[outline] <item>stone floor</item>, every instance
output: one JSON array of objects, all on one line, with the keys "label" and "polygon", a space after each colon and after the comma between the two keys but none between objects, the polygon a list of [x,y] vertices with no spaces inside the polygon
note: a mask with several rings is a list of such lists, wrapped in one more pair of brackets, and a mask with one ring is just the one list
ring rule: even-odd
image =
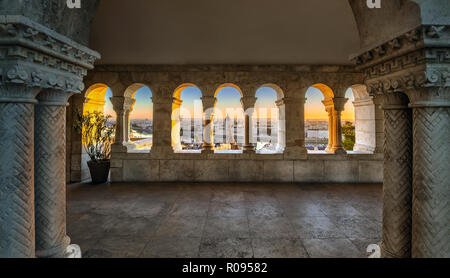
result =
[{"label": "stone floor", "polygon": [[260,258],[272,257],[281,258],[326,257],[367,257],[366,249],[369,244],[378,243],[381,237],[382,195],[382,185],[357,184],[353,185],[336,185],[332,184],[314,185],[272,184],[124,184],[102,185],[78,184],[68,186],[67,231],[73,242],[81,246],[84,257],[162,257],[177,258],[181,257]]}]

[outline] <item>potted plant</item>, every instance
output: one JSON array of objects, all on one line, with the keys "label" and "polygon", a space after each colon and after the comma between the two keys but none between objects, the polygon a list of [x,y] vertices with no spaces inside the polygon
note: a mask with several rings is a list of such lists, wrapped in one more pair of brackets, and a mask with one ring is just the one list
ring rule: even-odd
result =
[{"label": "potted plant", "polygon": [[107,182],[110,169],[111,147],[113,134],[115,130],[114,126],[108,126],[107,124],[111,116],[106,116],[101,112],[91,112],[87,113],[79,113],[75,122],[74,128],[81,136],[83,148],[91,159],[87,163],[89,168],[93,184],[98,184]]}]

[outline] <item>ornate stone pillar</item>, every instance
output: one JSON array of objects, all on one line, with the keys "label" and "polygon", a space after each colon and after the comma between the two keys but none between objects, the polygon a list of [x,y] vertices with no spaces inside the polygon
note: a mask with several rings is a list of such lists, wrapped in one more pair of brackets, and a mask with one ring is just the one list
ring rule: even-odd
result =
[{"label": "ornate stone pillar", "polygon": [[181,137],[180,139],[181,133],[180,131],[181,127],[181,121],[180,116],[181,112],[180,109],[183,101],[179,99],[175,98],[173,99],[172,110],[172,117],[171,115],[172,121],[172,133],[171,131],[172,137],[172,146],[175,152],[176,151],[180,151],[182,150],[181,141]]},{"label": "ornate stone pillar", "polygon": [[[286,146],[284,154],[287,159],[293,159],[302,158],[306,157],[307,151],[305,145],[304,114],[304,106],[306,101],[305,97],[291,96],[283,98],[283,101],[285,105],[286,129]],[[294,95],[294,93],[290,94]]]},{"label": "ornate stone pillar", "polygon": [[[370,50],[366,50],[355,57],[356,69],[364,72],[365,83],[371,95],[403,92],[408,95],[413,113],[413,158],[410,162],[411,149],[404,145],[397,146],[398,150],[392,149],[391,152],[405,152],[404,157],[397,155],[397,169],[385,169],[385,187],[402,177],[402,183],[397,182],[397,186],[404,186],[404,191],[399,187],[395,188],[397,196],[393,195],[392,202],[400,212],[393,211],[389,216],[396,214],[400,222],[404,224],[402,209],[409,206],[401,203],[409,198],[406,181],[412,170],[412,229],[407,226],[401,226],[391,219],[384,220],[384,229],[410,229],[399,233],[400,237],[412,232],[411,243],[411,257],[450,257],[450,179],[448,167],[450,160],[450,118],[449,114],[450,100],[450,75],[449,71],[450,63],[450,20],[446,19],[440,20],[439,25],[430,25],[428,20],[421,25],[388,41],[382,42]],[[411,133],[411,128],[401,127],[402,133],[390,129],[391,123],[385,118],[385,148],[396,148],[391,144],[400,138],[391,138],[396,135],[403,137]],[[423,1],[419,7],[424,11],[448,10],[448,3],[444,1]],[[399,113],[397,121],[403,122],[404,112]],[[393,161],[390,159],[385,157],[385,161]]]},{"label": "ornate stone pillar", "polygon": [[[64,129],[58,130],[54,127],[44,126],[50,114],[62,115],[60,119],[52,119],[60,127],[65,124],[65,114],[59,109],[54,109],[53,105],[39,106],[37,110],[36,127],[40,129],[35,131],[34,112],[35,98],[42,88],[59,90],[78,93],[84,89],[83,78],[89,69],[93,69],[93,63],[101,56],[95,52],[23,16],[0,16],[0,47],[2,53],[0,61],[0,257],[33,257],[51,245],[61,243],[65,246],[61,235],[66,233],[59,229],[64,221],[62,213],[51,215],[57,207],[61,209],[64,197],[60,190],[61,184],[65,185],[65,147],[65,134]],[[40,222],[35,232],[35,209],[38,219],[48,212],[49,223]],[[43,138],[46,134],[55,138],[56,149],[41,143],[52,138]],[[53,230],[44,240],[40,233],[46,229]],[[36,182],[37,206],[35,208],[35,177]],[[35,132],[38,137],[35,150]],[[75,251],[80,248],[70,248]],[[59,165],[52,165],[51,161]],[[34,163],[36,163],[36,177]],[[48,104],[52,101],[43,101]],[[34,236],[39,233],[39,238]],[[35,247],[39,248],[36,253]]]},{"label": "ornate stone pillar", "polygon": [[129,120],[129,116],[133,105],[135,104],[136,100],[128,97],[111,97],[110,99],[112,103],[114,111],[116,112],[116,125],[114,142],[111,147],[111,153],[127,153],[127,148],[126,143],[130,139],[128,138],[129,134],[128,130],[129,126],[128,124]]},{"label": "ornate stone pillar", "polygon": [[384,103],[383,107],[384,111],[385,126],[384,155],[384,166],[383,203],[382,256],[388,258],[407,258],[411,256],[411,230],[412,164],[412,123],[411,112],[408,106],[409,99],[402,93],[389,93],[384,96]]},{"label": "ornate stone pillar", "polygon": [[284,152],[284,151],[286,144],[286,140],[285,111],[285,107],[284,100],[280,99],[276,101],[276,104],[278,108],[278,148],[279,152]]},{"label": "ornate stone pillar", "polygon": [[410,106],[413,110],[413,143],[414,147],[413,160],[412,239],[412,258],[446,258],[450,257],[450,141],[450,75],[447,69],[434,72],[438,78],[429,79],[428,87],[418,87],[406,90],[411,102]]},{"label": "ornate stone pillar", "polygon": [[35,147],[34,151],[35,171],[35,216],[36,238],[36,256],[40,258],[63,258],[67,256],[66,251],[70,243],[70,239],[66,234],[66,182],[65,178],[66,172],[66,108],[68,100],[71,94],[60,90],[50,89],[44,89],[38,96],[38,103],[35,109]]},{"label": "ornate stone pillar", "polygon": [[[34,206],[34,111],[35,97],[40,89],[28,87],[24,84],[0,85],[0,258],[31,258],[35,256],[35,229]],[[8,75],[19,74],[14,68]]]},{"label": "ornate stone pillar", "polygon": [[241,104],[242,104],[244,110],[245,122],[244,145],[243,152],[246,153],[255,153],[255,148],[251,142],[250,141],[252,127],[251,124],[251,119],[253,115],[254,111],[254,107],[257,99],[253,96],[246,97],[245,95],[241,100]]},{"label": "ornate stone pillar", "polygon": [[167,85],[158,85],[154,87],[155,89],[152,99],[153,100],[154,114],[153,146],[151,150],[152,156],[166,156],[173,153],[172,142],[171,127],[172,129],[172,111],[173,97],[172,95],[174,91],[171,86]]},{"label": "ornate stone pillar", "polygon": [[[132,106],[130,110],[125,110],[125,127],[124,132],[125,130],[124,138],[125,142],[129,142],[130,138],[130,136],[131,122],[130,115],[133,110]],[[135,103],[135,100],[134,101]]]},{"label": "ornate stone pillar", "polygon": [[213,127],[214,111],[214,107],[217,101],[216,97],[210,96],[203,96],[202,99],[204,114],[204,129],[203,144],[202,153],[212,153],[214,152],[213,139]]},{"label": "ornate stone pillar", "polygon": [[334,135],[336,139],[335,141],[335,145],[333,146],[333,150],[335,154],[346,154],[346,152],[343,146],[342,139],[342,125],[341,114],[344,109],[345,105],[348,100],[349,99],[345,98],[335,97],[333,100],[334,104],[333,117],[334,124],[333,125],[335,129]]},{"label": "ornate stone pillar", "polygon": [[382,108],[382,105],[383,97],[376,94],[373,98],[375,109],[375,148],[374,153],[383,153],[384,151],[384,141],[385,137],[384,130],[385,130],[384,125],[384,112]]},{"label": "ornate stone pillar", "polygon": [[328,113],[328,129],[329,135],[328,140],[328,144],[325,150],[326,152],[330,153],[334,153],[334,149],[333,148],[336,144],[336,133],[334,117],[334,106],[333,101],[332,99],[322,101],[323,105],[324,104],[326,112]]}]

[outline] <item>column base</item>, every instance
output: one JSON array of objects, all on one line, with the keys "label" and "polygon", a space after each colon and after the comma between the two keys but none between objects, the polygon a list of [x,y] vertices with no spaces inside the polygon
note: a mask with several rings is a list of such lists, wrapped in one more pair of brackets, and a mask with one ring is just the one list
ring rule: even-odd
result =
[{"label": "column base", "polygon": [[152,157],[157,157],[157,158],[161,157],[166,157],[172,155],[174,152],[173,148],[170,146],[152,146],[151,150],[150,151]]},{"label": "column base", "polygon": [[36,257],[39,258],[65,258],[66,256],[66,251],[70,243],[70,237],[66,236],[61,244],[50,249],[40,250],[36,250]]},{"label": "column base", "polygon": [[111,153],[127,153],[128,150],[127,147],[120,143],[115,143],[111,145]]},{"label": "column base", "polygon": [[385,249],[385,248],[382,242],[379,244],[381,253],[381,258],[394,259],[400,259],[404,257],[398,256],[392,253]]},{"label": "column base", "polygon": [[212,149],[202,149],[201,153],[204,154],[214,154],[214,150]]},{"label": "column base", "polygon": [[212,145],[210,144],[208,144],[204,143],[203,146],[201,153],[204,154],[210,154],[214,153],[214,150]]},{"label": "column base", "polygon": [[347,154],[347,151],[343,148],[342,147],[340,148],[335,149],[333,153],[337,155],[342,154]]},{"label": "column base", "polygon": [[72,244],[67,247],[65,255],[65,258],[73,258],[77,259],[78,258],[82,258],[82,255],[80,246],[75,244]]}]

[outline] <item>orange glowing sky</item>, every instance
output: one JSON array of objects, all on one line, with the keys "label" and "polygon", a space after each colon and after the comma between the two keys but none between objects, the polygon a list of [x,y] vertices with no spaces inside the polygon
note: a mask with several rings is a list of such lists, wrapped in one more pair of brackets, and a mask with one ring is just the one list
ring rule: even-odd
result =
[{"label": "orange glowing sky", "polygon": [[[230,87],[226,87],[218,92],[215,113],[217,118],[225,117],[227,113],[231,117],[243,117],[242,108],[240,100],[241,96],[237,89]],[[185,118],[193,116],[196,118],[202,118],[202,111],[201,92],[198,88],[192,87],[188,87],[181,92],[181,99],[183,103],[181,107],[181,116]],[[255,110],[258,116],[264,118],[267,116],[277,118],[277,108],[275,104],[277,97],[275,90],[268,87],[263,87],[257,91],[256,96],[258,99],[255,105]],[[305,107],[305,119],[315,120],[320,119],[325,120],[329,118],[322,102],[324,98],[320,90],[310,87],[306,94],[307,101]],[[143,87],[136,92],[135,97],[137,101],[130,117],[136,119],[153,119],[153,104],[151,100],[152,93],[148,87]],[[351,88],[346,92],[346,98],[349,99],[342,114],[342,120],[354,120],[354,107],[352,103],[355,100]],[[113,95],[109,88],[106,94],[105,115],[116,116],[109,99]]]}]

